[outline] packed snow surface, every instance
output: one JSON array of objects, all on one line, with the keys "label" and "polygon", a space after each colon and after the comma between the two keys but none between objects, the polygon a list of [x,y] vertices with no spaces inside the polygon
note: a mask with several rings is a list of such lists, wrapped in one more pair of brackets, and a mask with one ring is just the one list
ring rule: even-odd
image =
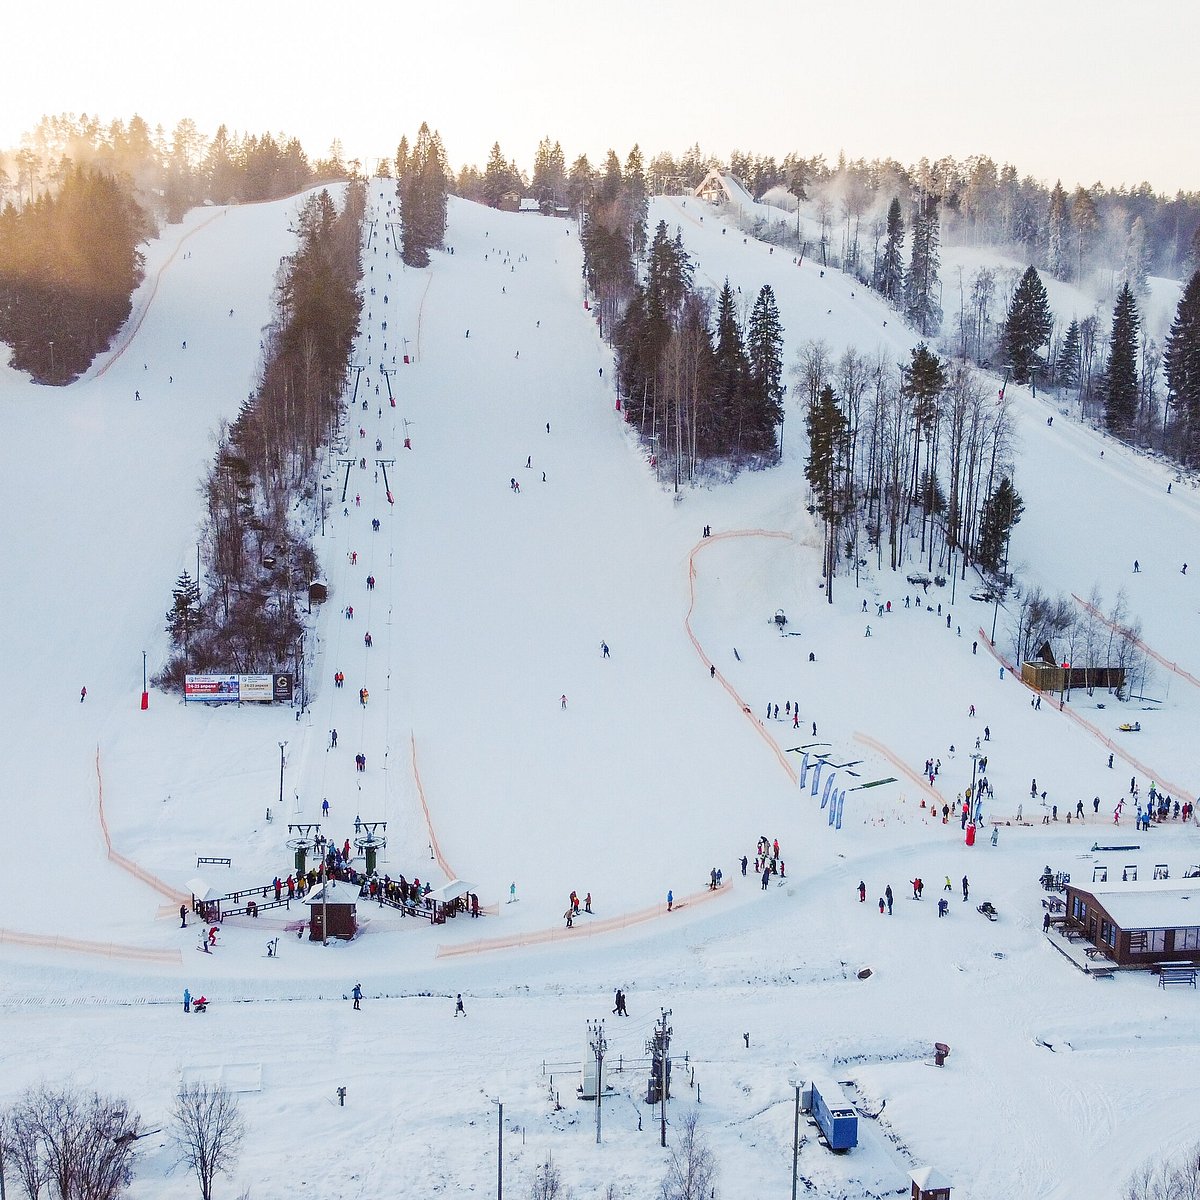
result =
[{"label": "packed snow surface", "polygon": [[[1200,857],[1195,826],[1113,827],[1113,809],[1131,782],[1193,797],[1200,654],[1196,571],[1198,492],[1160,463],[1132,454],[1016,387],[1016,484],[1027,505],[1010,557],[1023,584],[1125,604],[1160,659],[1126,704],[1099,692],[1036,708],[1012,668],[1010,616],[975,600],[975,577],[923,591],[870,552],[823,597],[820,531],[808,513],[801,387],[789,389],[782,463],[723,485],[676,489],[615,408],[611,360],[586,303],[575,224],[451,201],[447,245],[429,270],[405,270],[389,240],[391,185],[375,181],[364,268],[359,393],[327,462],[328,517],[309,519],[330,591],[306,641],[308,708],[189,705],[156,690],[141,712],[143,652],[152,675],[168,654],[163,617],[178,572],[192,569],[214,432],[251,393],[276,270],[300,201],[195,212],[153,244],[128,330],[83,380],[59,391],[1,373],[0,487],[8,519],[0,575],[0,726],[8,849],[0,897],[0,1103],[40,1080],[123,1093],[158,1128],[181,1081],[222,1080],[239,1093],[249,1135],[227,1191],[272,1198],[315,1186],[325,1198],[487,1193],[496,1175],[497,1102],[503,1102],[505,1187],[526,1195],[536,1167],[552,1157],[574,1195],[651,1196],[667,1161],[645,1093],[646,1043],[664,1008],[673,1031],[668,1141],[692,1109],[718,1161],[723,1196],[783,1195],[791,1180],[794,1082],[823,1074],[843,1081],[862,1113],[859,1149],[834,1157],[803,1121],[799,1168],[806,1195],[907,1195],[909,1169],[936,1165],[964,1199],[1110,1197],[1145,1156],[1177,1154],[1194,1134],[1196,993],[1135,972],[1091,979],[1042,934],[1042,867],[1090,880],[1093,866],[1168,863],[1173,880]],[[382,872],[470,884],[486,911],[436,926],[363,903],[357,939],[324,947],[298,935],[302,905],[228,920],[206,956],[177,913],[197,875],[218,891],[263,885],[293,868],[287,825],[317,822],[340,845],[356,819],[388,822]],[[807,338],[904,361],[916,337],[853,279],[745,238],[699,200],[655,199],[650,218],[681,229],[701,286],[735,285],[747,310],[764,282],[776,290],[792,361]],[[941,759],[936,802],[956,806],[985,730],[992,799],[976,845],[932,812],[922,764]],[[606,1018],[611,1077],[598,1147],[592,1106],[575,1099],[589,1020]],[[164,1132],[140,1143],[133,1197],[192,1195]],[[846,791],[842,828],[832,828],[810,781],[798,786],[805,753]],[[762,886],[753,868],[757,838],[779,839],[787,876]],[[183,1014],[183,987],[212,999],[205,1015]],[[573,888],[593,906],[564,928]],[[614,988],[627,992],[629,1019],[612,1016]],[[936,1041],[952,1047],[944,1069],[931,1066]]]}]

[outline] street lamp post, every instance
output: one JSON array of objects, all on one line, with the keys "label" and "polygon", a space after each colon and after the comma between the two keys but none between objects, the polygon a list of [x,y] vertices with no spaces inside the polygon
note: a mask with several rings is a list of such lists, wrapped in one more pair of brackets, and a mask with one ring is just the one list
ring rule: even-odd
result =
[{"label": "street lamp post", "polygon": [[794,1089],[794,1120],[793,1143],[792,1182],[791,1200],[796,1200],[797,1195],[800,1104],[801,1081],[796,1077],[792,1077],[788,1081]]},{"label": "street lamp post", "polygon": [[278,743],[280,754],[280,770],[279,793],[279,801],[280,811],[283,812],[284,767],[285,763],[284,751],[288,741],[281,741]]}]

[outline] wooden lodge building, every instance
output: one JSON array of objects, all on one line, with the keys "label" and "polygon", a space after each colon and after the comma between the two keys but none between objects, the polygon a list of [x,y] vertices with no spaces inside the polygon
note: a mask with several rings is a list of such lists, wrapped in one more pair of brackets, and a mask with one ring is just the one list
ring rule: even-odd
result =
[{"label": "wooden lodge building", "polygon": [[1124,967],[1147,967],[1166,962],[1200,963],[1200,878],[1182,880],[1158,879],[1140,882],[1094,883],[1089,886],[1067,884],[1065,902],[1065,925],[1077,930],[1115,964]]},{"label": "wooden lodge building", "polygon": [[1025,684],[1041,692],[1051,693],[1082,689],[1110,689],[1120,692],[1126,682],[1126,669],[1121,666],[1092,666],[1072,664],[1059,664],[1047,641],[1040,648],[1036,658],[1024,661],[1021,665],[1021,678]]}]

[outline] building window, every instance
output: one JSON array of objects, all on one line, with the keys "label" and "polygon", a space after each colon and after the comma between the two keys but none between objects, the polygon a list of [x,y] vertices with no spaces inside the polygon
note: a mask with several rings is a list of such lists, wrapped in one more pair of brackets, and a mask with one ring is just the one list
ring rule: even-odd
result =
[{"label": "building window", "polygon": [[1174,950],[1179,951],[1195,951],[1200,950],[1200,928],[1194,927],[1175,929]]},{"label": "building window", "polygon": [[1075,896],[1073,902],[1072,914],[1074,918],[1082,923],[1086,919],[1087,913],[1087,907],[1085,902],[1079,896]]},{"label": "building window", "polygon": [[1166,930],[1162,929],[1145,930],[1142,936],[1142,945],[1138,946],[1136,937],[1131,938],[1131,951],[1143,953],[1163,953],[1165,949]]}]

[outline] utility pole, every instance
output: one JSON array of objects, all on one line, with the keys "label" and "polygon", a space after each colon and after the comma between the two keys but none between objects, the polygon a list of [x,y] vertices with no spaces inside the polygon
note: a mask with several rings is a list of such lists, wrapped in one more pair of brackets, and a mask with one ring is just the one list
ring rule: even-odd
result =
[{"label": "utility pole", "polygon": [[603,1061],[607,1046],[603,1018],[599,1022],[588,1025],[589,1044],[595,1059],[596,1144],[601,1145],[603,1073]]},{"label": "utility pole", "polygon": [[284,765],[285,763],[284,751],[287,744],[286,740],[278,743],[280,752],[280,774],[279,801],[280,811],[283,812]]},{"label": "utility pole", "polygon": [[672,1010],[661,1009],[661,1020],[657,1031],[659,1040],[660,1058],[660,1099],[661,1103],[660,1146],[666,1148],[666,1110],[668,1095],[668,1073],[669,1041],[672,1031],[667,1022]]},{"label": "utility pole", "polygon": [[497,1200],[502,1200],[503,1176],[503,1160],[502,1156],[503,1144],[503,1103],[498,1100],[498,1148],[497,1171]]}]

